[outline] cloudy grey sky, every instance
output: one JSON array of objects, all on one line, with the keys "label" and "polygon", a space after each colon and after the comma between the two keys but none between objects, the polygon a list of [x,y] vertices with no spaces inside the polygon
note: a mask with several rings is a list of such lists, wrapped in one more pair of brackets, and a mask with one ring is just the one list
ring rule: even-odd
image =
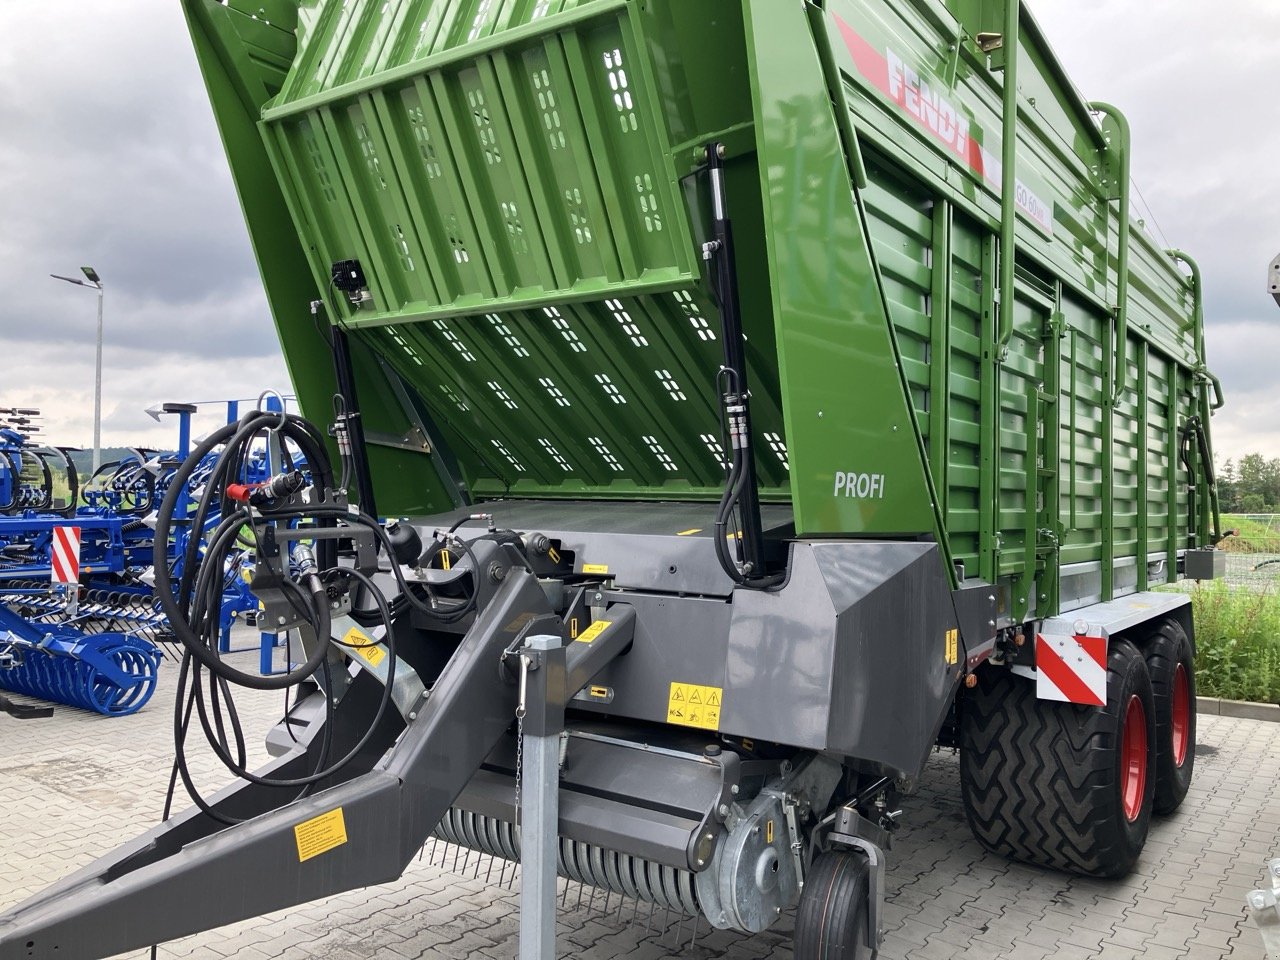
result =
[{"label": "cloudy grey sky", "polygon": [[[47,413],[48,434],[66,444],[91,442],[94,301],[92,292],[48,279],[49,272],[75,274],[82,263],[95,266],[107,283],[103,443],[166,443],[171,435],[141,412],[156,401],[248,397],[269,386],[288,386],[235,196],[177,3],[172,0],[111,0],[108,13],[87,14],[85,0],[0,0],[0,314],[0,405],[39,405]],[[1134,129],[1134,176],[1169,243],[1194,253],[1206,273],[1209,363],[1223,379],[1230,405],[1214,419],[1215,447],[1225,457],[1255,450],[1280,457],[1280,310],[1264,292],[1265,265],[1280,249],[1280,210],[1273,202],[1280,136],[1270,104],[1280,87],[1280,5],[1271,0],[1215,0],[1210,18],[1201,0],[1027,0],[1082,93],[1124,108]]]}]

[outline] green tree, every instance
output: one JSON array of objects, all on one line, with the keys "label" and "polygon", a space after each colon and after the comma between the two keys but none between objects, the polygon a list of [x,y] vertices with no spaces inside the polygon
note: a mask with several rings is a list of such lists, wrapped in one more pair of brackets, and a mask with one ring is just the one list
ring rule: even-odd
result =
[{"label": "green tree", "polygon": [[1239,498],[1239,484],[1233,459],[1229,458],[1218,468],[1217,481],[1220,507],[1223,512],[1231,513],[1240,511]]},{"label": "green tree", "polygon": [[1280,504],[1280,458],[1266,459],[1262,454],[1254,452],[1246,455],[1240,459],[1238,466],[1238,489],[1242,503],[1242,508],[1247,512],[1254,512],[1243,506],[1243,498],[1256,494],[1261,498],[1264,510],[1268,505]]},{"label": "green tree", "polygon": [[1238,511],[1245,514],[1267,512],[1263,495],[1259,493],[1245,493],[1239,500]]}]

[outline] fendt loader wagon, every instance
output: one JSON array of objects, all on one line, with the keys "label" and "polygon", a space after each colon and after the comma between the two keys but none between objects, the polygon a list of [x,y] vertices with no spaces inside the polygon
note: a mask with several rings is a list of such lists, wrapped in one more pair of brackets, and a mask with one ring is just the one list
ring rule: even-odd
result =
[{"label": "fendt loader wagon", "polygon": [[[165,502],[160,531],[222,513],[177,583],[158,564],[159,591],[186,649],[176,720],[180,776],[197,805],[0,919],[0,960],[82,960],[116,953],[398,876],[431,836],[513,861],[533,842],[564,877],[731,929],[760,932],[797,904],[795,950],[801,959],[864,956],[877,949],[885,848],[934,745],[958,747],[966,816],[984,847],[1023,860],[1095,876],[1122,876],[1140,857],[1151,817],[1176,811],[1191,779],[1195,733],[1192,612],[1187,597],[1153,588],[1222,570],[1209,421],[1222,392],[1205,365],[1200,276],[1186,254],[1158,249],[1130,219],[1129,128],[1116,107],[1081,100],[1020,0],[182,0],[296,389],[308,418],[256,413],[210,437],[192,456],[223,452],[190,516]],[[210,627],[225,552],[245,524],[256,532],[255,592],[292,647],[289,673],[262,677],[220,660]],[[265,769],[249,774],[238,729],[219,719],[233,685],[298,688]],[[182,744],[198,724],[239,783],[205,799],[192,786]],[[263,487],[237,482],[250,445],[263,434],[276,446],[281,470]]]}]

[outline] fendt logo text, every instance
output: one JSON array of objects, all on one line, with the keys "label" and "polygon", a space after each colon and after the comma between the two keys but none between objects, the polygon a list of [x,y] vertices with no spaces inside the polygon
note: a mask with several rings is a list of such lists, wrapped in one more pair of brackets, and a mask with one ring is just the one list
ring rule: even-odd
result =
[{"label": "fendt logo text", "polygon": [[906,110],[928,128],[938,140],[951,149],[966,165],[970,163],[969,148],[969,120],[960,113],[957,108],[920,79],[919,75],[892,50],[888,48],[886,55],[888,70],[888,94]]}]

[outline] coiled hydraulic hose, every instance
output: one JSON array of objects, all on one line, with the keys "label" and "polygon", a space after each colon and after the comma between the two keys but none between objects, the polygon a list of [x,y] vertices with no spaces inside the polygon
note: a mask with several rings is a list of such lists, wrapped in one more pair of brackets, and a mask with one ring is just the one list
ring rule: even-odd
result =
[{"label": "coiled hydraulic hose", "polygon": [[[342,576],[356,581],[374,598],[380,622],[385,626],[389,675],[394,675],[396,660],[391,607],[377,586],[360,571],[338,567],[335,540],[320,538],[315,564],[299,572],[297,580],[289,576],[287,556],[278,557],[281,588],[293,609],[313,628],[318,641],[303,664],[280,675],[264,676],[239,670],[222,660],[217,651],[218,619],[226,559],[247,525],[257,533],[263,526],[308,521],[320,528],[334,527],[340,518],[382,532],[375,518],[331,506],[293,505],[286,499],[260,504],[257,511],[234,502],[227,489],[241,480],[254,443],[268,431],[276,432],[288,471],[303,470],[321,492],[332,493],[333,474],[321,436],[311,423],[291,415],[255,412],[210,434],[175,471],[157,516],[155,556],[157,598],[183,648],[174,719],[175,761],[170,783],[170,801],[179,776],[196,806],[214,819],[229,824],[237,821],[214,809],[200,795],[189,774],[185,744],[193,714],[197,715],[211,750],[229,771],[243,780],[270,787],[301,788],[303,795],[318,782],[335,774],[363,750],[379,726],[391,700],[392,684],[385,684],[379,704],[363,735],[342,758],[329,762],[334,722],[334,700],[325,696],[326,717],[313,772],[294,778],[261,777],[248,770],[244,736],[232,695],[233,686],[264,691],[289,689],[321,672],[320,685],[326,692],[332,688],[328,658],[331,627],[328,585]],[[174,518],[179,496],[198,466],[204,474],[204,491],[190,516]],[[166,550],[176,523],[190,528],[180,577],[175,584]],[[217,503],[223,520],[206,533],[206,521]],[[221,446],[210,469],[205,459]],[[272,561],[263,555],[259,561],[269,566]]]}]

